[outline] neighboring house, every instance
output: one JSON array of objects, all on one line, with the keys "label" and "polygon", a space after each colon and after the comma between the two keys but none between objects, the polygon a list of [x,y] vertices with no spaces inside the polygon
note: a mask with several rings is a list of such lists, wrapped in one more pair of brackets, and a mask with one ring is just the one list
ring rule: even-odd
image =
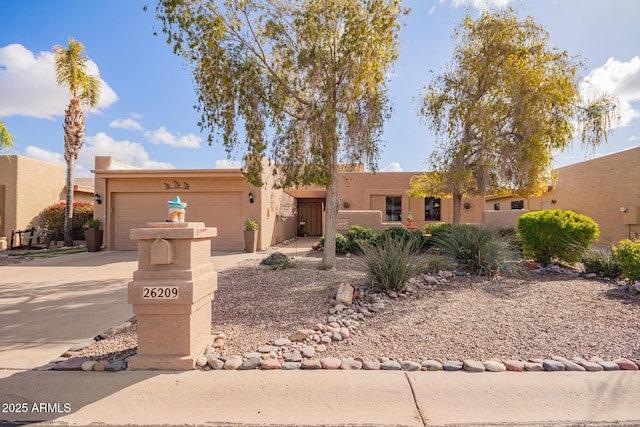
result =
[{"label": "neighboring house", "polygon": [[[137,250],[137,242],[129,239],[129,229],[145,226],[149,222],[165,221],[168,213],[167,202],[178,196],[187,203],[186,222],[204,222],[206,226],[217,227],[217,237],[212,239],[213,250],[240,250],[244,249],[243,224],[248,219],[256,220],[260,226],[258,248],[263,249],[297,235],[319,236],[323,234],[326,190],[320,187],[307,187],[279,190],[268,183],[261,188],[250,185],[241,169],[179,170],[142,170],[116,162],[110,157],[96,157],[95,170],[95,191],[103,203],[95,205],[94,213],[103,223],[105,248],[110,249]],[[419,227],[428,222],[452,222],[452,199],[418,198],[407,197],[407,192],[411,178],[418,173],[402,172],[366,173],[356,168],[346,166],[340,174],[340,187],[341,209],[339,213],[339,230],[346,231],[350,225],[361,225],[379,230],[394,226],[406,226],[409,210],[413,214],[415,226]],[[483,198],[463,199],[468,207],[462,211],[462,222],[481,222],[484,203]],[[263,180],[268,180],[272,175],[266,170]]]},{"label": "neighboring house", "polygon": [[[36,226],[44,227],[43,211],[48,207],[66,199],[66,167],[18,155],[0,155],[0,237],[6,237],[10,238],[12,231],[27,229]],[[93,179],[78,179],[74,189],[74,199],[80,201],[93,202]]]},{"label": "neighboring house", "polygon": [[597,243],[605,245],[614,244],[625,238],[634,239],[640,238],[640,147],[635,147],[619,152],[556,169],[553,173],[555,181],[548,192],[539,197],[487,197],[483,219],[483,224],[511,227],[517,225],[517,218],[523,213],[531,210],[558,209],[571,210],[590,217],[599,225],[600,233]]}]

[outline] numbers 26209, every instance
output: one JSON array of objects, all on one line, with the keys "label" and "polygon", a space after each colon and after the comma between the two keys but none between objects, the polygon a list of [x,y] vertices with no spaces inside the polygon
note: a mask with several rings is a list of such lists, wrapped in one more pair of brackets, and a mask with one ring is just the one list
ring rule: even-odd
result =
[{"label": "numbers 26209", "polygon": [[143,295],[142,295],[144,299],[174,299],[178,298],[179,294],[177,287],[143,287]]}]

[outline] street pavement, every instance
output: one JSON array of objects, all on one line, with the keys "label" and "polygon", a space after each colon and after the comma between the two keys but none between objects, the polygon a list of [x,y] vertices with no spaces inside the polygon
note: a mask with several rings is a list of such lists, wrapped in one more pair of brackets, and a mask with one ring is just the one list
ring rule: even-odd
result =
[{"label": "street pavement", "polygon": [[[94,423],[105,425],[168,425],[399,426],[490,425],[509,426],[640,426],[640,371],[487,373],[374,371],[176,371],[67,372],[31,370],[52,360],[70,347],[130,318],[131,308],[126,301],[126,286],[137,267],[136,252],[107,251],[76,254],[0,267],[0,425],[86,425]],[[265,258],[266,254],[215,252],[213,261],[218,271],[244,260]],[[306,239],[279,249],[290,255],[304,256],[312,241]]]}]

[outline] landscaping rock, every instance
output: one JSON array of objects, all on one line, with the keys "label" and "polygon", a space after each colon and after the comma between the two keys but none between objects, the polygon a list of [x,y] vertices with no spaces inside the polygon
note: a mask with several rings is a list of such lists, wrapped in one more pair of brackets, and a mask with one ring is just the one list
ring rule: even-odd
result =
[{"label": "landscaping rock", "polygon": [[321,369],[321,367],[320,366],[316,367],[306,367],[302,366],[302,364],[298,362],[286,362],[282,364],[281,369],[284,370],[296,370],[301,368],[306,369]]},{"label": "landscaping rock", "polygon": [[459,361],[445,361],[443,365],[443,369],[446,371],[458,371],[463,369],[463,363]]},{"label": "landscaping rock", "polygon": [[638,370],[638,366],[635,363],[628,359],[624,358],[619,358],[612,361],[615,363],[619,366],[621,370]]},{"label": "landscaping rock", "polygon": [[485,366],[481,362],[473,360],[464,360],[463,363],[463,369],[468,372],[484,372],[485,370]]},{"label": "landscaping rock", "polygon": [[484,368],[485,366],[486,371],[493,372],[504,372],[507,370],[506,366],[502,363],[497,361],[490,360],[488,361],[483,362]]},{"label": "landscaping rock", "polygon": [[382,363],[381,362],[380,369],[383,370],[401,370],[401,364],[394,360],[389,360]]},{"label": "landscaping rock", "polygon": [[261,364],[260,368],[264,370],[268,370],[281,369],[281,365],[278,359],[274,358],[269,358],[265,360]]},{"label": "landscaping rock", "polygon": [[243,361],[241,357],[233,357],[224,362],[223,369],[226,370],[238,370],[238,368],[242,365]]},{"label": "landscaping rock", "polygon": [[517,360],[508,360],[503,362],[507,370],[507,371],[518,372],[522,372],[524,369],[524,362]]},{"label": "landscaping rock", "polygon": [[92,360],[87,357],[78,357],[76,358],[72,358],[56,364],[53,368],[53,370],[65,371],[70,370],[80,370],[83,363]]},{"label": "landscaping rock", "polygon": [[580,358],[574,358],[573,360],[574,362],[579,364],[584,367],[586,371],[592,372],[596,372],[603,371],[604,369],[600,364]]},{"label": "landscaping rock", "polygon": [[366,360],[362,362],[362,366],[364,370],[380,370],[381,366],[380,362],[376,361]]},{"label": "landscaping rock", "polygon": [[427,370],[428,371],[438,371],[443,369],[443,367],[441,363],[437,361],[433,360],[423,360],[421,364],[422,368]]},{"label": "landscaping rock", "polygon": [[304,347],[301,351],[303,357],[310,358],[314,357],[316,350],[314,347],[310,346],[306,347]]},{"label": "landscaping rock", "polygon": [[524,368],[527,371],[544,371],[545,369],[542,363],[534,362],[530,362],[526,361],[528,362],[523,362]]},{"label": "landscaping rock", "polygon": [[341,361],[341,369],[346,370],[358,370],[362,369],[363,364],[359,361],[355,360],[352,358],[343,358]]},{"label": "landscaping rock", "polygon": [[97,364],[99,362],[91,360],[90,360],[81,364],[81,370],[84,371],[92,371]]},{"label": "landscaping rock", "polygon": [[566,371],[586,371],[586,369],[578,363],[570,361],[567,359],[562,357],[556,356],[552,356],[552,359],[561,363],[564,365]]},{"label": "landscaping rock", "polygon": [[301,330],[297,330],[296,332],[292,334],[289,338],[289,340],[293,342],[298,341],[302,341],[306,340],[309,336],[309,335],[310,334],[305,331]]},{"label": "landscaping rock", "polygon": [[333,370],[334,369],[338,369],[341,367],[341,363],[342,363],[340,359],[333,357],[326,357],[328,358],[323,358],[319,361],[323,369]]},{"label": "landscaping rock", "polygon": [[287,346],[292,344],[291,340],[290,340],[286,338],[282,338],[275,340],[273,343],[274,346],[280,347]]},{"label": "landscaping rock", "polygon": [[[315,359],[304,359],[300,364],[300,368],[303,369],[322,369],[322,365],[321,365],[320,361],[319,361]],[[283,368],[284,370],[284,366],[283,364]]]},{"label": "landscaping rock", "polygon": [[565,369],[565,365],[557,361],[550,359],[546,359],[544,360],[543,361],[543,366],[545,371],[564,371]]},{"label": "landscaping rock", "polygon": [[401,364],[401,369],[404,371],[420,371],[421,369],[421,364],[416,362],[410,361],[402,361]]},{"label": "landscaping rock", "polygon": [[128,369],[127,368],[127,362],[123,360],[117,360],[115,361],[110,363],[106,366],[105,371],[111,372],[115,372]]},{"label": "landscaping rock", "polygon": [[217,358],[211,357],[207,358],[207,363],[209,367],[214,370],[219,370],[223,369],[224,365],[223,361]]},{"label": "landscaping rock", "polygon": [[255,357],[253,358],[247,359],[242,362],[242,363],[238,368],[238,370],[250,370],[255,369],[261,366],[263,360],[259,357]]}]

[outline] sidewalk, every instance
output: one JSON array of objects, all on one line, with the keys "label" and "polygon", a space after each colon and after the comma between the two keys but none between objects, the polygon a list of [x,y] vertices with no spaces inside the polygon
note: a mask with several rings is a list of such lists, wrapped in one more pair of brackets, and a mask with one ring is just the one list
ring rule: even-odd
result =
[{"label": "sidewalk", "polygon": [[[109,251],[71,255],[0,267],[0,425],[87,425],[93,423],[112,425],[188,425],[383,426],[472,425],[571,426],[640,425],[640,371],[492,373],[371,371],[185,371],[60,372],[27,370],[49,362],[73,345],[131,317],[131,308],[126,302],[126,288],[137,265],[136,252]],[[216,270],[222,270],[246,259],[263,259],[267,253],[216,253],[214,259]],[[302,239],[279,250],[291,256],[304,256],[314,239]]]},{"label": "sidewalk", "polygon": [[25,413],[0,413],[0,420],[24,422],[47,421],[44,425],[88,425],[92,423],[111,425],[211,425],[360,426],[441,426],[445,425],[568,426],[640,425],[640,377],[637,372],[626,371],[591,373],[563,372],[497,373],[368,371],[195,371],[179,372],[157,371],[85,372],[0,371],[0,403],[25,405]]}]

